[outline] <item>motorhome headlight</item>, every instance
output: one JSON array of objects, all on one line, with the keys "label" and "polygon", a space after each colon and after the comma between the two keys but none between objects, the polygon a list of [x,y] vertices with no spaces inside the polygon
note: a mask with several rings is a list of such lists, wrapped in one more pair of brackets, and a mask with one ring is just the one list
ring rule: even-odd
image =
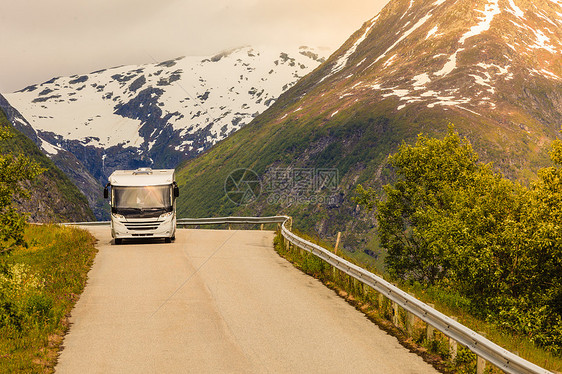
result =
[{"label": "motorhome headlight", "polygon": [[166,219],[172,216],[173,212],[167,212],[165,213],[160,215],[159,219]]},{"label": "motorhome headlight", "polygon": [[112,216],[117,219],[122,220],[126,219],[125,218],[123,215],[115,213],[112,213]]}]

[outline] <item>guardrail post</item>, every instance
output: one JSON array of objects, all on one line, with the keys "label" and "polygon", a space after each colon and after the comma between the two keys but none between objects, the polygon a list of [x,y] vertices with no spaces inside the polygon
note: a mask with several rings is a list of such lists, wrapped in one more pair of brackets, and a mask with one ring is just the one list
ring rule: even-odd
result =
[{"label": "guardrail post", "polygon": [[397,303],[393,301],[392,303],[393,315],[393,321],[392,319],[393,324],[397,327],[399,327],[400,322],[399,313],[399,307]]},{"label": "guardrail post", "polygon": [[[449,338],[449,350],[451,362],[454,362],[457,356],[458,350],[458,345],[457,341],[451,338]],[[453,320],[458,321],[458,318],[456,317],[451,317]]]},{"label": "guardrail post", "polygon": [[363,300],[367,300],[368,296],[368,288],[365,284],[361,282],[360,284],[362,297],[363,297]]},{"label": "guardrail post", "polygon": [[[426,339],[427,341],[431,341],[434,339],[434,335],[435,329],[432,325],[428,324],[427,323],[426,332]],[[434,309],[434,305],[428,303],[427,305]]]},{"label": "guardrail post", "polygon": [[[486,360],[483,358],[479,356],[477,356],[477,374],[483,374],[485,370],[486,366]],[[486,337],[486,334],[482,332],[478,332],[481,336]]]},{"label": "guardrail post", "polygon": [[337,251],[340,243],[341,237],[341,232],[338,232],[337,235],[336,243],[334,249],[334,254],[338,255],[337,254]]},{"label": "guardrail post", "polygon": [[406,331],[409,336],[413,336],[415,321],[416,316],[413,313],[406,311]]},{"label": "guardrail post", "polygon": [[[334,254],[337,255],[337,250],[339,245],[341,234],[341,232],[338,232],[337,237],[336,243],[334,247]],[[338,278],[338,270],[336,267],[332,266],[333,272],[333,279],[335,283]]]},{"label": "guardrail post", "polygon": [[262,230],[262,232],[264,228],[264,224],[261,224],[260,226],[260,230]]}]

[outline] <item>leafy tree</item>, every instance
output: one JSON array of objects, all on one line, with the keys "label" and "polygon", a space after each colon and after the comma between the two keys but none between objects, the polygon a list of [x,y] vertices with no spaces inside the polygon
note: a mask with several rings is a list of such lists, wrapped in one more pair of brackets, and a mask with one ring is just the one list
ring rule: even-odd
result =
[{"label": "leafy tree", "polygon": [[375,209],[381,245],[388,250],[386,265],[389,273],[399,279],[454,289],[470,299],[475,313],[497,324],[530,336],[533,341],[557,353],[562,353],[562,141],[553,142],[551,156],[554,166],[539,170],[537,180],[528,189],[491,170],[491,166],[478,162],[478,157],[466,139],[462,139],[452,128],[443,139],[434,139],[420,135],[413,146],[404,144],[389,159],[396,175],[394,183],[384,187],[384,199],[380,199],[372,189],[366,190],[359,186],[357,202],[370,209]]},{"label": "leafy tree", "polygon": [[562,141],[556,140],[552,145],[550,155],[554,166],[539,170],[537,179],[530,188],[519,228],[519,236],[524,248],[518,265],[521,269],[517,283],[517,287],[520,291],[517,299],[503,305],[500,311],[501,322],[515,329],[529,334],[535,342],[550,349],[558,354],[562,354]]},{"label": "leafy tree", "polygon": [[467,141],[462,139],[451,130],[443,140],[433,139],[420,134],[414,146],[403,144],[397,153],[390,157],[390,164],[396,173],[396,183],[384,187],[385,200],[376,201],[374,191],[358,188],[359,195],[358,202],[369,208],[375,208],[378,222],[378,230],[382,246],[389,252],[386,261],[387,269],[394,276],[402,279],[419,281],[423,283],[433,284],[443,279],[448,273],[451,266],[451,252],[453,244],[450,237],[443,235],[458,217],[453,216],[456,208],[466,196],[458,194],[459,187],[468,185],[474,177],[479,168],[477,155]]},{"label": "leafy tree", "polygon": [[[25,198],[29,196],[29,191],[24,187],[24,182],[33,178],[44,171],[28,157],[21,155],[16,156],[11,153],[0,154],[0,254],[8,254],[14,246],[23,243],[23,232],[26,222],[25,215],[19,213],[13,203],[15,197]],[[5,141],[13,136],[9,129],[5,127],[0,127],[0,141]]]},{"label": "leafy tree", "polygon": [[376,208],[378,227],[381,243],[388,251],[386,262],[388,271],[397,278],[429,284],[443,283],[459,289],[462,293],[481,303],[495,295],[513,291],[511,278],[518,277],[517,259],[519,254],[509,246],[517,237],[525,189],[491,170],[490,165],[478,163],[478,157],[467,140],[462,138],[451,128],[445,139],[435,139],[420,135],[413,146],[403,144],[395,155],[390,157],[390,163],[396,174],[395,184],[384,186],[385,200],[374,201],[374,192],[358,187],[359,202],[369,208]]}]

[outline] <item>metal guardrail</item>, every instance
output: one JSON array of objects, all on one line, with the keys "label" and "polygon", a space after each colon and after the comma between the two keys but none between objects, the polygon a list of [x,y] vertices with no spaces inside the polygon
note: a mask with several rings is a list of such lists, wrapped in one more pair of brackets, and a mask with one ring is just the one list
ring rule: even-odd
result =
[{"label": "metal guardrail", "polygon": [[[324,248],[300,237],[291,232],[285,225],[292,220],[287,216],[273,216],[269,217],[229,217],[207,218],[183,218],[177,220],[177,225],[183,226],[225,224],[261,224],[276,223],[280,224],[282,237],[290,243],[311,253],[343,272],[377,291],[398,305],[457,342],[466,347],[476,354],[505,372],[516,374],[524,373],[543,374],[553,374],[550,372],[532,363],[501,347],[472,330],[424,303],[376,275],[338,256]],[[110,222],[85,222],[83,223],[74,223],[74,225],[108,225]]]},{"label": "metal guardrail", "polygon": [[63,223],[63,225],[76,226],[108,226],[110,225],[110,221],[93,221],[89,222],[79,222]]},{"label": "metal guardrail", "polygon": [[[288,216],[272,216],[268,217],[226,217],[204,218],[181,218],[176,220],[176,225],[181,226],[213,225],[224,224],[264,224],[277,223],[281,224],[290,219]],[[95,221],[91,222],[81,222],[63,223],[63,225],[90,226],[105,226],[110,225],[110,221]]]},{"label": "metal guardrail", "polygon": [[507,373],[529,373],[546,374],[550,372],[528,361],[501,347],[465,326],[443,314],[374,274],[347,261],[322,247],[301,238],[294,234],[283,224],[281,230],[282,236],[291,243],[315,255],[336,268],[363,283],[369,286],[389,299],[454,340],[465,346],[478,355]]},{"label": "metal guardrail", "polygon": [[291,218],[287,216],[270,216],[268,217],[228,217],[206,218],[185,218],[177,219],[176,224],[181,226],[202,225],[225,224],[264,224],[277,223],[281,224],[285,222]]}]

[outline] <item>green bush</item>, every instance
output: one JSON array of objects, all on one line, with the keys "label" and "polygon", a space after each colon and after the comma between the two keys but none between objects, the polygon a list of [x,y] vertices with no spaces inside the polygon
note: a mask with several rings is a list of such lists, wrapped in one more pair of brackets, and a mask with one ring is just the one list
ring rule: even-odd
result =
[{"label": "green bush", "polygon": [[5,273],[0,275],[0,327],[4,327],[21,331],[26,324],[40,322],[46,319],[51,315],[52,305],[52,300],[47,296],[42,293],[44,289],[44,281],[37,276],[28,265],[18,263],[7,267]]},{"label": "green bush", "polygon": [[420,135],[414,145],[403,144],[389,160],[397,177],[394,183],[384,187],[384,198],[379,199],[375,191],[359,186],[357,202],[370,209],[375,209],[381,246],[387,249],[386,268],[395,279],[405,282],[416,282],[431,290],[435,287],[447,290],[465,308],[470,307],[473,314],[512,331],[527,335],[533,342],[556,354],[562,354],[562,198],[562,141],[553,142],[551,157],[555,165],[539,171],[537,180],[528,187],[522,186],[493,171],[491,165],[481,164],[467,139],[462,139],[452,128],[443,140]]},{"label": "green bush", "polygon": [[[45,170],[43,169],[28,157],[23,155],[16,155],[9,153],[5,154],[0,154],[0,262],[2,261],[2,257],[10,252],[15,246],[23,244],[23,232],[26,223],[25,217],[17,211],[13,204],[14,196],[26,198],[29,194],[21,182],[30,180]],[[10,130],[4,127],[0,127],[0,142],[12,137]],[[0,271],[4,268],[0,266]]]}]

